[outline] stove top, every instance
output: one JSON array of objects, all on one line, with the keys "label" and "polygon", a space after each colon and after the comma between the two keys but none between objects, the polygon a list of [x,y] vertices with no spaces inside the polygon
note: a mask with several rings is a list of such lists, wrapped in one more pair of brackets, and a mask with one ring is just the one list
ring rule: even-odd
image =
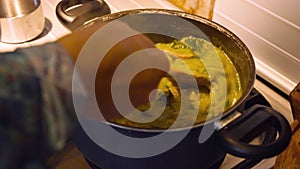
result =
[{"label": "stove top", "polygon": [[[71,33],[71,31],[61,23],[56,15],[56,8],[61,0],[41,0],[41,4],[46,21],[45,30],[42,35],[38,37],[33,40],[27,42],[15,44],[11,44],[0,42],[0,52],[7,52],[15,50],[16,48],[20,48],[34,46],[56,41],[58,39],[66,35]],[[107,5],[109,6],[112,13],[117,12],[122,10],[126,10],[144,8],[159,8],[168,9],[179,10],[177,7],[166,0],[153,0],[149,1],[133,0],[126,1],[126,3],[122,2],[121,4],[119,0],[106,0]],[[98,0],[99,2],[102,0]]]}]

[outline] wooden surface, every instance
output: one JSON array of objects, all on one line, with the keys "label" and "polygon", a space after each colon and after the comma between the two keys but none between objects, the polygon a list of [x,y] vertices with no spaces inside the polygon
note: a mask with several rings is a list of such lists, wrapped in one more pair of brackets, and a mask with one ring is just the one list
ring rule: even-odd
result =
[{"label": "wooden surface", "polygon": [[292,111],[295,118],[296,119],[300,122],[300,82],[296,87],[290,94],[290,99]]},{"label": "wooden surface", "polygon": [[300,169],[300,82],[295,89],[291,92],[290,96],[290,100],[293,113],[295,120],[291,125],[292,130],[293,134],[291,141],[287,149],[278,156],[275,164],[274,169]]},{"label": "wooden surface", "polygon": [[56,154],[54,154],[50,160],[48,162],[48,168],[51,169],[91,169],[91,168],[86,161],[81,153],[72,142],[71,142],[67,144],[64,149]]},{"label": "wooden surface", "polygon": [[291,141],[287,149],[278,156],[275,164],[274,169],[300,169],[300,128],[299,130],[300,125],[297,119],[292,125],[292,129],[294,133],[292,137]]}]

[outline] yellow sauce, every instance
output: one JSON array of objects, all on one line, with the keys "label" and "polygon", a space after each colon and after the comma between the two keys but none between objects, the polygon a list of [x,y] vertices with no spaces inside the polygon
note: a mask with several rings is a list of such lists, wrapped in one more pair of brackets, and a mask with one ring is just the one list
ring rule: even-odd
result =
[{"label": "yellow sauce", "polygon": [[[111,119],[112,122],[127,126],[140,128],[157,129],[164,129],[169,128],[177,119],[179,123],[174,127],[185,127],[189,124],[191,124],[189,120],[193,119],[191,111],[196,109],[198,113],[195,124],[201,123],[220,115],[229,108],[235,104],[238,99],[242,96],[242,92],[239,75],[234,65],[229,58],[221,48],[211,45],[213,44],[201,38],[189,37],[185,37],[180,40],[169,43],[160,43],[156,44],[156,47],[164,51],[170,62],[170,73],[181,74],[183,78],[186,76],[192,76],[196,79],[198,87],[197,88],[186,86],[182,89],[179,88],[172,77],[163,77],[157,87],[167,96],[167,104],[163,113],[154,111],[147,111],[150,105],[141,105],[138,109],[143,112],[138,114],[136,113],[129,113],[127,117],[133,116],[138,116],[145,119],[160,116],[155,120],[148,123],[139,123],[131,121],[125,118],[121,118]],[[152,106],[160,106],[161,94],[158,94],[154,102],[152,102]],[[185,95],[188,99],[182,100],[186,108],[181,105],[181,95]],[[179,120],[178,117],[178,113],[181,109],[184,110]],[[222,104],[217,100],[222,100],[222,95],[226,104]],[[189,71],[181,64],[185,63],[190,69]],[[216,62],[216,57],[220,59]],[[225,84],[222,83],[223,80]]]}]

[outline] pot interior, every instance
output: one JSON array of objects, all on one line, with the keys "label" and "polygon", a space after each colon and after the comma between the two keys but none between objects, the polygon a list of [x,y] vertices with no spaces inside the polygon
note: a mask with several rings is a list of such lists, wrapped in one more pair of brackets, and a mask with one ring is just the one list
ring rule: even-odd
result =
[{"label": "pot interior", "polygon": [[[204,18],[177,11],[145,9],[143,10],[134,10],[111,14],[103,17],[97,21],[112,21],[118,19],[124,19],[129,26],[138,31],[143,32],[147,36],[155,43],[168,43],[174,40],[174,37],[196,36],[211,41],[215,46],[223,48],[222,49],[230,59],[234,65],[239,75],[242,91],[242,95],[232,107],[223,112],[223,115],[227,115],[241,105],[252,89],[255,77],[255,68],[254,61],[246,45],[234,34],[222,26]],[[182,19],[179,22],[187,22],[193,25],[192,27],[178,26],[177,20],[178,22],[178,17]],[[153,33],[153,30],[157,30],[164,33],[168,34],[168,36],[157,33]],[[136,15],[135,19],[126,19],[127,15]],[[170,22],[166,23],[166,19],[170,19]],[[143,17],[146,15],[153,16],[151,17]],[[154,21],[155,19],[155,24],[150,24]]]},{"label": "pot interior", "polygon": [[[108,21],[112,20],[129,15],[141,15],[141,17],[136,17],[133,19],[124,19],[130,26],[136,30],[140,30],[152,32],[153,30],[164,29],[166,30],[160,30],[160,32],[168,33],[172,37],[159,34],[146,34],[154,43],[167,43],[173,41],[175,36],[176,37],[197,36],[208,40],[212,42],[216,47],[221,47],[234,64],[240,76],[241,80],[241,85],[244,93],[248,93],[249,88],[252,88],[255,76],[255,67],[252,55],[246,45],[233,33],[224,27],[218,24],[204,18],[197,16],[175,11],[162,10],[158,10],[144,9],[146,10],[141,10],[125,11],[122,16],[114,15],[109,16],[104,19]],[[172,19],[177,17],[181,18],[197,27],[200,30],[197,30],[193,27],[178,27],[178,23],[172,23],[172,20],[177,21],[177,19]],[[153,15],[153,17],[144,17],[144,15]],[[166,20],[171,20],[169,23],[165,23]],[[152,23],[155,18],[155,24],[148,24]],[[165,17],[167,19],[160,19]],[[167,24],[167,26],[161,26]]]}]

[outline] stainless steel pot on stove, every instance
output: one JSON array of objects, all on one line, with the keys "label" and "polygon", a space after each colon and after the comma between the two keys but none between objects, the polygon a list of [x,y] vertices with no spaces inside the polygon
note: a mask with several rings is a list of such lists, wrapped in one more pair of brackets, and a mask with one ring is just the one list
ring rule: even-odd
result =
[{"label": "stainless steel pot on stove", "polygon": [[45,24],[45,20],[42,9],[41,2],[40,0],[0,0],[0,41],[8,43],[19,43],[28,41],[33,39],[40,35],[44,29]]},{"label": "stainless steel pot on stove", "polygon": [[[159,155],[145,158],[130,158],[116,155],[107,151],[94,143],[79,125],[75,133],[74,140],[80,151],[84,154],[87,159],[100,168],[107,169],[118,169],[122,168],[139,169],[164,169],[168,168],[173,169],[199,169],[218,168],[227,153],[244,158],[257,160],[272,157],[283,151],[287,146],[291,137],[291,133],[289,125],[287,121],[281,114],[269,107],[258,105],[241,112],[243,114],[224,126],[217,124],[221,124],[217,120],[213,119],[205,123],[195,124],[184,139],[173,148]],[[112,21],[130,15],[156,15],[159,17],[169,16],[180,17],[196,26],[217,46],[221,45],[235,66],[240,76],[243,94],[239,100],[230,108],[220,115],[223,120],[225,120],[239,110],[243,110],[244,104],[246,99],[249,95],[253,88],[256,74],[254,61],[250,52],[244,43],[234,34],[222,26],[204,18],[186,13],[176,11],[152,9],[141,9],[137,10],[125,11],[104,16],[95,22]],[[136,138],[142,138],[151,137],[159,134],[163,131],[154,129],[141,129],[105,122],[105,124],[100,122],[90,121],[91,125],[110,125],[116,130],[125,135]],[[257,145],[248,144],[252,138],[261,134],[270,128],[275,129],[278,134],[278,138],[270,139],[267,144]],[[214,128],[218,126],[213,134],[203,143],[198,142],[199,135],[204,127]],[[158,18],[156,21],[157,24],[147,25],[148,19],[136,21],[145,28],[155,27],[165,23],[160,23]],[[165,42],[166,38],[160,35],[148,36],[155,42]],[[186,130],[185,128],[178,128],[167,132],[167,134],[172,135],[180,134]],[[181,27],[171,27],[168,31],[181,32],[183,36],[191,32],[184,32]],[[127,144],[121,140],[113,140],[118,146]],[[127,147],[128,151],[136,147]]]}]

